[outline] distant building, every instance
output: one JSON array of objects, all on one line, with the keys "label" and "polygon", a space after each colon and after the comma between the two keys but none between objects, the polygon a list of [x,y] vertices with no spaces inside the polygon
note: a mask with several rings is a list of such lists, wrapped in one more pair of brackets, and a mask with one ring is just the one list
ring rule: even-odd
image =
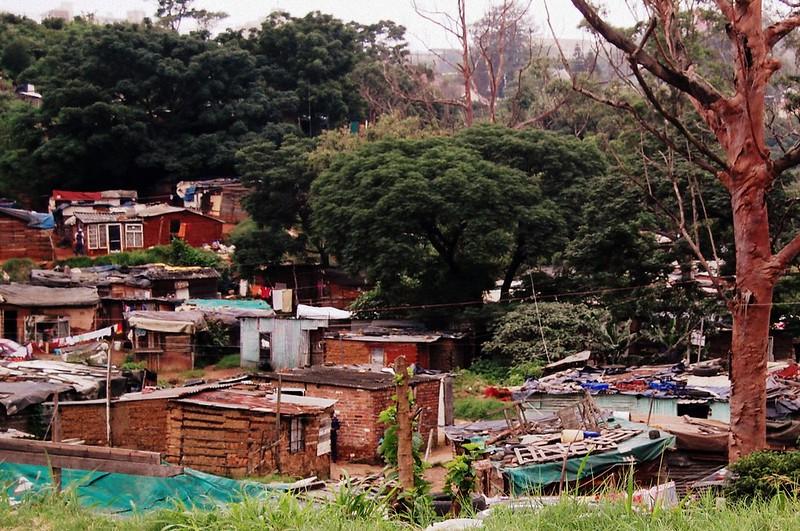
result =
[{"label": "distant building", "polygon": [[41,106],[42,102],[42,95],[36,91],[34,84],[20,84],[15,89],[15,94],[17,98],[24,101],[37,108]]}]

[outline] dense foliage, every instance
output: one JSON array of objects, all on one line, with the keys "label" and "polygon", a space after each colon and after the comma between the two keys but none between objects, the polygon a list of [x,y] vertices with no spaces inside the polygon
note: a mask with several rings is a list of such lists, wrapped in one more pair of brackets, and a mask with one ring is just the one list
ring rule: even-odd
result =
[{"label": "dense foliage", "polygon": [[782,452],[764,451],[754,453],[742,458],[730,465],[730,471],[733,475],[733,479],[725,489],[725,496],[735,501],[767,500],[781,494],[796,499],[800,492],[800,451]]}]

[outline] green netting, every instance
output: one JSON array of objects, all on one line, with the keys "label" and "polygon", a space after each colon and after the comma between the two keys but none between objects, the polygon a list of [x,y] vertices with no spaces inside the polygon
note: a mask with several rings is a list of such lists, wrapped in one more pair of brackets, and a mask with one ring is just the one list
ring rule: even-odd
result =
[{"label": "green netting", "polygon": [[[82,505],[111,513],[123,513],[136,510],[143,511],[175,507],[176,503],[202,508],[209,508],[239,501],[245,496],[265,496],[280,488],[250,481],[239,481],[184,468],[184,473],[173,477],[165,478],[66,469],[62,469],[62,488],[75,490]],[[52,480],[49,469],[43,466],[0,463],[0,482],[7,487],[8,495],[16,499],[52,488]],[[28,487],[22,492],[14,493],[22,487]]]},{"label": "green netting", "polygon": [[[615,419],[614,423],[620,424],[623,428],[643,430],[643,432],[628,440],[621,442],[615,450],[582,457],[567,459],[564,480],[571,481],[597,476],[616,466],[642,463],[661,458],[664,451],[674,444],[675,439],[673,435],[663,432],[655,439],[649,439],[649,426]],[[559,461],[521,467],[504,469],[503,473],[508,478],[511,492],[517,495],[533,493],[550,484],[561,481],[564,462]]]}]

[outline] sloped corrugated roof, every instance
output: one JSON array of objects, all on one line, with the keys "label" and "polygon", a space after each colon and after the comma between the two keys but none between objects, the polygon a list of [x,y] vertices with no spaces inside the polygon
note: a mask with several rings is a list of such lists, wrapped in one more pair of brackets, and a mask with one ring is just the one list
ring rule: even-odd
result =
[{"label": "sloped corrugated roof", "polygon": [[75,307],[90,306],[98,304],[100,300],[96,288],[90,287],[72,287],[68,288],[40,286],[14,283],[6,285],[0,285],[0,302],[11,305],[25,307],[66,307],[71,306]]}]

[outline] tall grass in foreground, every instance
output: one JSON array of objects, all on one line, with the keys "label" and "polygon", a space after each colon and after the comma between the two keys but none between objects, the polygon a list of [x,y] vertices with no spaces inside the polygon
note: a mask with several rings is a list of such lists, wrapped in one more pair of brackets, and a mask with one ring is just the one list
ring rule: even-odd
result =
[{"label": "tall grass in foreground", "polygon": [[[28,499],[15,508],[0,493],[0,529],[60,531],[97,530],[244,530],[256,529],[279,530],[330,530],[353,531],[418,529],[407,523],[388,518],[385,506],[363,497],[353,497],[351,492],[338,493],[331,502],[320,504],[305,503],[288,494],[264,501],[252,498],[214,510],[199,510],[178,506],[170,510],[124,517],[106,516],[80,506],[74,494],[69,492],[60,496],[45,495]],[[499,508],[485,523],[487,530],[646,530],[684,530],[711,531],[800,529],[800,501],[780,495],[769,502],[720,507],[710,498],[668,510],[660,510],[650,513],[631,508],[622,501],[589,506],[565,497],[559,504],[540,509],[513,512]]]}]

